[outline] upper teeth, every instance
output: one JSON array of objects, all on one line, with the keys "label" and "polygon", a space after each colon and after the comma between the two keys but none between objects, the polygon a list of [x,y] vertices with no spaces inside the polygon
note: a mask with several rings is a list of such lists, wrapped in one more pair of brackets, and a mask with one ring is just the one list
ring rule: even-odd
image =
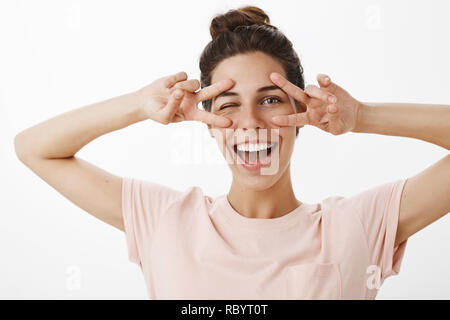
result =
[{"label": "upper teeth", "polygon": [[248,151],[252,152],[255,151],[259,151],[267,149],[273,147],[274,143],[269,144],[265,143],[261,143],[251,144],[247,143],[245,144],[241,144],[237,146],[237,150],[242,151]]}]

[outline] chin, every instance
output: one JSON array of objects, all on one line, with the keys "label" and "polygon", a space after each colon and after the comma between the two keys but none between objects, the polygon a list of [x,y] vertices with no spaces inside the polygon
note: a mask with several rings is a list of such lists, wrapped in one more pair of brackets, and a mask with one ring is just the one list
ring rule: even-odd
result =
[{"label": "chin", "polygon": [[[270,188],[277,182],[279,177],[271,176],[261,176],[257,177],[253,177],[251,178],[245,177],[240,177],[235,179],[236,182],[242,187],[246,190],[258,191],[262,191],[266,190]],[[267,177],[272,177],[270,178]]]},{"label": "chin", "polygon": [[239,164],[231,167],[233,177],[233,181],[238,185],[246,190],[261,191],[266,190],[274,186],[282,177],[288,165],[284,164],[280,164],[276,171],[270,174],[262,174],[259,172],[250,172],[245,169],[237,167]]}]

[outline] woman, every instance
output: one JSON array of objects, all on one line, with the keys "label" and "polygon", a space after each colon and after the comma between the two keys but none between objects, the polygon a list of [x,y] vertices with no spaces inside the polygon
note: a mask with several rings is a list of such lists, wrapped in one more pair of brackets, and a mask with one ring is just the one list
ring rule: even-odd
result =
[{"label": "woman", "polygon": [[[201,81],[188,79],[184,72],[159,79],[140,90],[62,114],[21,132],[14,138],[18,158],[49,184],[74,203],[94,216],[125,232],[130,260],[138,264],[144,273],[150,299],[374,299],[378,288],[388,276],[398,274],[408,238],[450,211],[450,156],[445,157],[416,176],[383,184],[350,197],[330,197],[314,204],[299,201],[295,196],[290,177],[290,160],[296,136],[303,125],[312,125],[335,135],[351,131],[417,138],[450,149],[450,110],[449,106],[400,104],[371,104],[359,102],[325,75],[318,75],[319,86],[304,86],[302,67],[290,41],[275,27],[262,9],[250,6],[230,11],[213,19],[210,30],[213,39],[204,50],[200,59]],[[183,191],[143,180],[113,175],[75,156],[80,149],[95,138],[148,118],[164,124],[192,120],[205,122],[232,169],[233,181],[229,193],[212,199],[195,186]],[[196,108],[201,101],[205,110]]]}]

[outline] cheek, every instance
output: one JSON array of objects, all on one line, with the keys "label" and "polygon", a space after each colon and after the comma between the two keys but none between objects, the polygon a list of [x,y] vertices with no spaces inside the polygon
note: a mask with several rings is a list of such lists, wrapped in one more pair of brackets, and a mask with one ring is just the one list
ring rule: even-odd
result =
[{"label": "cheek", "polygon": [[231,120],[234,124],[239,118],[240,113],[239,112],[239,108],[234,107],[230,107],[219,111],[215,111],[214,114],[216,115],[225,117]]},{"label": "cheek", "polygon": [[231,128],[214,128],[214,127],[209,129],[209,131],[212,136],[215,140],[221,152],[224,152],[227,145],[234,133],[234,129],[230,127]]},{"label": "cheek", "polygon": [[283,105],[276,106],[269,108],[260,109],[260,117],[269,124],[274,125],[272,122],[272,119],[274,116],[287,115],[295,113],[293,107],[287,104],[283,104]]},{"label": "cheek", "polygon": [[282,127],[280,128],[279,129],[279,134],[282,140],[283,148],[282,152],[284,153],[291,152],[294,146],[295,142],[295,134],[296,130],[295,127]]},{"label": "cheek", "polygon": [[288,103],[285,103],[273,109],[273,114],[280,115],[282,115],[291,114],[295,112],[294,106],[292,104]]}]

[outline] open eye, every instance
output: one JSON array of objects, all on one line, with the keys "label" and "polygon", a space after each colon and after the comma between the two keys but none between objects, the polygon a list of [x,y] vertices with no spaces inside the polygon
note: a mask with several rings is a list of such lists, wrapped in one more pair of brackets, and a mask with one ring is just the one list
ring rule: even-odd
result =
[{"label": "open eye", "polygon": [[278,103],[282,102],[281,99],[280,99],[277,97],[268,97],[270,98],[265,98],[267,99],[263,100],[263,105],[265,101],[274,101],[276,102],[272,102],[268,104]]}]

